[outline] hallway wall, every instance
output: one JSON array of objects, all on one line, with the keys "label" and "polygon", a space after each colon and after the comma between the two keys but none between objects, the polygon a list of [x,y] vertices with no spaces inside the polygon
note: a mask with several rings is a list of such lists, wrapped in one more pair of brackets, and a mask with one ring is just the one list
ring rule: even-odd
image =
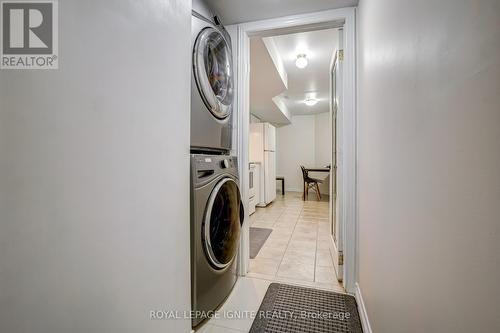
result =
[{"label": "hallway wall", "polygon": [[[300,164],[309,167],[323,167],[330,163],[329,161],[330,143],[331,137],[329,123],[330,118],[329,113],[321,113],[314,115],[299,115],[293,116],[291,124],[277,128],[276,141],[277,175],[281,175],[285,177],[285,185],[287,191],[295,191],[302,192],[303,177],[300,168]],[[324,179],[324,181],[320,186],[320,192],[323,194],[329,194],[329,182],[330,178],[327,173],[317,172],[310,175],[319,179]],[[277,183],[277,188],[280,189],[281,183]]]},{"label": "hallway wall", "polygon": [[498,255],[500,251],[500,19],[500,2],[496,0],[465,1],[445,0],[361,0],[358,13],[359,51],[359,266],[359,283],[373,331],[378,333],[445,332],[500,332],[498,311],[500,268]]},{"label": "hallway wall", "polygon": [[58,70],[0,70],[0,332],[77,333],[100,332],[190,332],[190,319],[150,320],[150,310],[169,310],[188,311],[190,306],[189,243],[189,130],[191,1],[64,0],[59,2],[59,38],[60,60]]},{"label": "hallway wall", "polygon": [[300,165],[309,166],[314,166],[315,162],[315,117],[310,115],[304,116],[293,116],[291,124],[286,126],[278,127],[276,133],[276,174],[285,177],[285,185],[287,191],[302,191],[302,174],[300,169]]}]

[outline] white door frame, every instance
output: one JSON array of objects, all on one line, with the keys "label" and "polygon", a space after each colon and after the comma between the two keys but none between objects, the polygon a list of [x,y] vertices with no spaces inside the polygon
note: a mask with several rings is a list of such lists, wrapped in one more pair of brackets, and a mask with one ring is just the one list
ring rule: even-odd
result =
[{"label": "white door frame", "polygon": [[[236,79],[235,124],[237,134],[235,151],[239,161],[240,184],[244,206],[248,208],[249,144],[249,122],[250,116],[249,107],[250,51],[249,36],[267,36],[279,33],[287,33],[344,26],[344,73],[343,77],[344,107],[344,133],[343,140],[344,162],[342,215],[344,219],[344,286],[347,292],[355,294],[357,251],[356,247],[357,219],[357,174],[356,159],[357,155],[356,96],[356,72],[355,7],[346,8],[289,16],[245,23],[226,27],[232,39]],[[245,222],[243,226],[238,262],[239,274],[243,276],[247,274],[249,262],[249,228],[248,209],[245,209]]]},{"label": "white door frame", "polygon": [[[343,262],[342,264],[344,237],[343,232],[344,228],[342,224],[342,210],[340,208],[342,204],[343,164],[342,151],[343,135],[343,112],[339,112],[338,105],[342,111],[343,103],[342,85],[343,63],[343,59],[339,56],[342,54],[344,47],[343,29],[339,29],[339,46],[332,58],[330,66],[330,118],[332,150],[331,160],[332,170],[331,168],[330,197],[330,214],[329,218],[330,230],[330,236],[332,240],[332,254],[334,263],[334,267],[339,281],[343,281]],[[333,100],[337,97],[337,93],[340,95],[337,102]],[[340,80],[336,81],[338,75]]]}]

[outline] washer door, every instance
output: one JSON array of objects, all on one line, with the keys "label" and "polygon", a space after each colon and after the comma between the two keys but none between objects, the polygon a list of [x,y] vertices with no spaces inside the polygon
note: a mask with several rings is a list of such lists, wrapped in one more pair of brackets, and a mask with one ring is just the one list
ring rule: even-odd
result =
[{"label": "washer door", "polygon": [[237,184],[230,178],[223,178],[214,188],[209,199],[205,215],[203,231],[203,239],[207,256],[212,266],[217,269],[223,269],[231,263],[237,252],[242,220],[240,214],[241,197]]},{"label": "washer door", "polygon": [[216,118],[221,120],[227,118],[231,112],[233,100],[233,81],[232,58],[231,50],[226,40],[220,31],[211,27],[209,27],[202,30],[198,36],[195,43],[193,57],[193,70],[196,83],[201,96],[207,108]]}]

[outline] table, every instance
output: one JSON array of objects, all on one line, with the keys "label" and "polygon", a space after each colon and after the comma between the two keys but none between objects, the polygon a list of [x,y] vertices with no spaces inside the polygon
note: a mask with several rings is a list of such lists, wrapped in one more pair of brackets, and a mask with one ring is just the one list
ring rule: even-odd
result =
[{"label": "table", "polygon": [[306,171],[311,172],[330,172],[331,169],[328,167],[325,167],[321,168],[306,168],[305,167]]},{"label": "table", "polygon": [[282,183],[282,195],[285,195],[285,180],[283,176],[277,176],[276,179],[277,181],[281,181]]}]

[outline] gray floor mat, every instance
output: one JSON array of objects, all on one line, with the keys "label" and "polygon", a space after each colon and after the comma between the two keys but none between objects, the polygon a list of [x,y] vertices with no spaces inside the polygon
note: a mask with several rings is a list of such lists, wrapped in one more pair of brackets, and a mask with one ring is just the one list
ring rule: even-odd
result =
[{"label": "gray floor mat", "polygon": [[252,325],[250,333],[361,333],[362,330],[355,300],[353,296],[334,292],[275,283],[271,283]]},{"label": "gray floor mat", "polygon": [[263,228],[251,227],[250,228],[250,258],[253,259],[256,257],[260,250],[271,233],[272,229]]}]

